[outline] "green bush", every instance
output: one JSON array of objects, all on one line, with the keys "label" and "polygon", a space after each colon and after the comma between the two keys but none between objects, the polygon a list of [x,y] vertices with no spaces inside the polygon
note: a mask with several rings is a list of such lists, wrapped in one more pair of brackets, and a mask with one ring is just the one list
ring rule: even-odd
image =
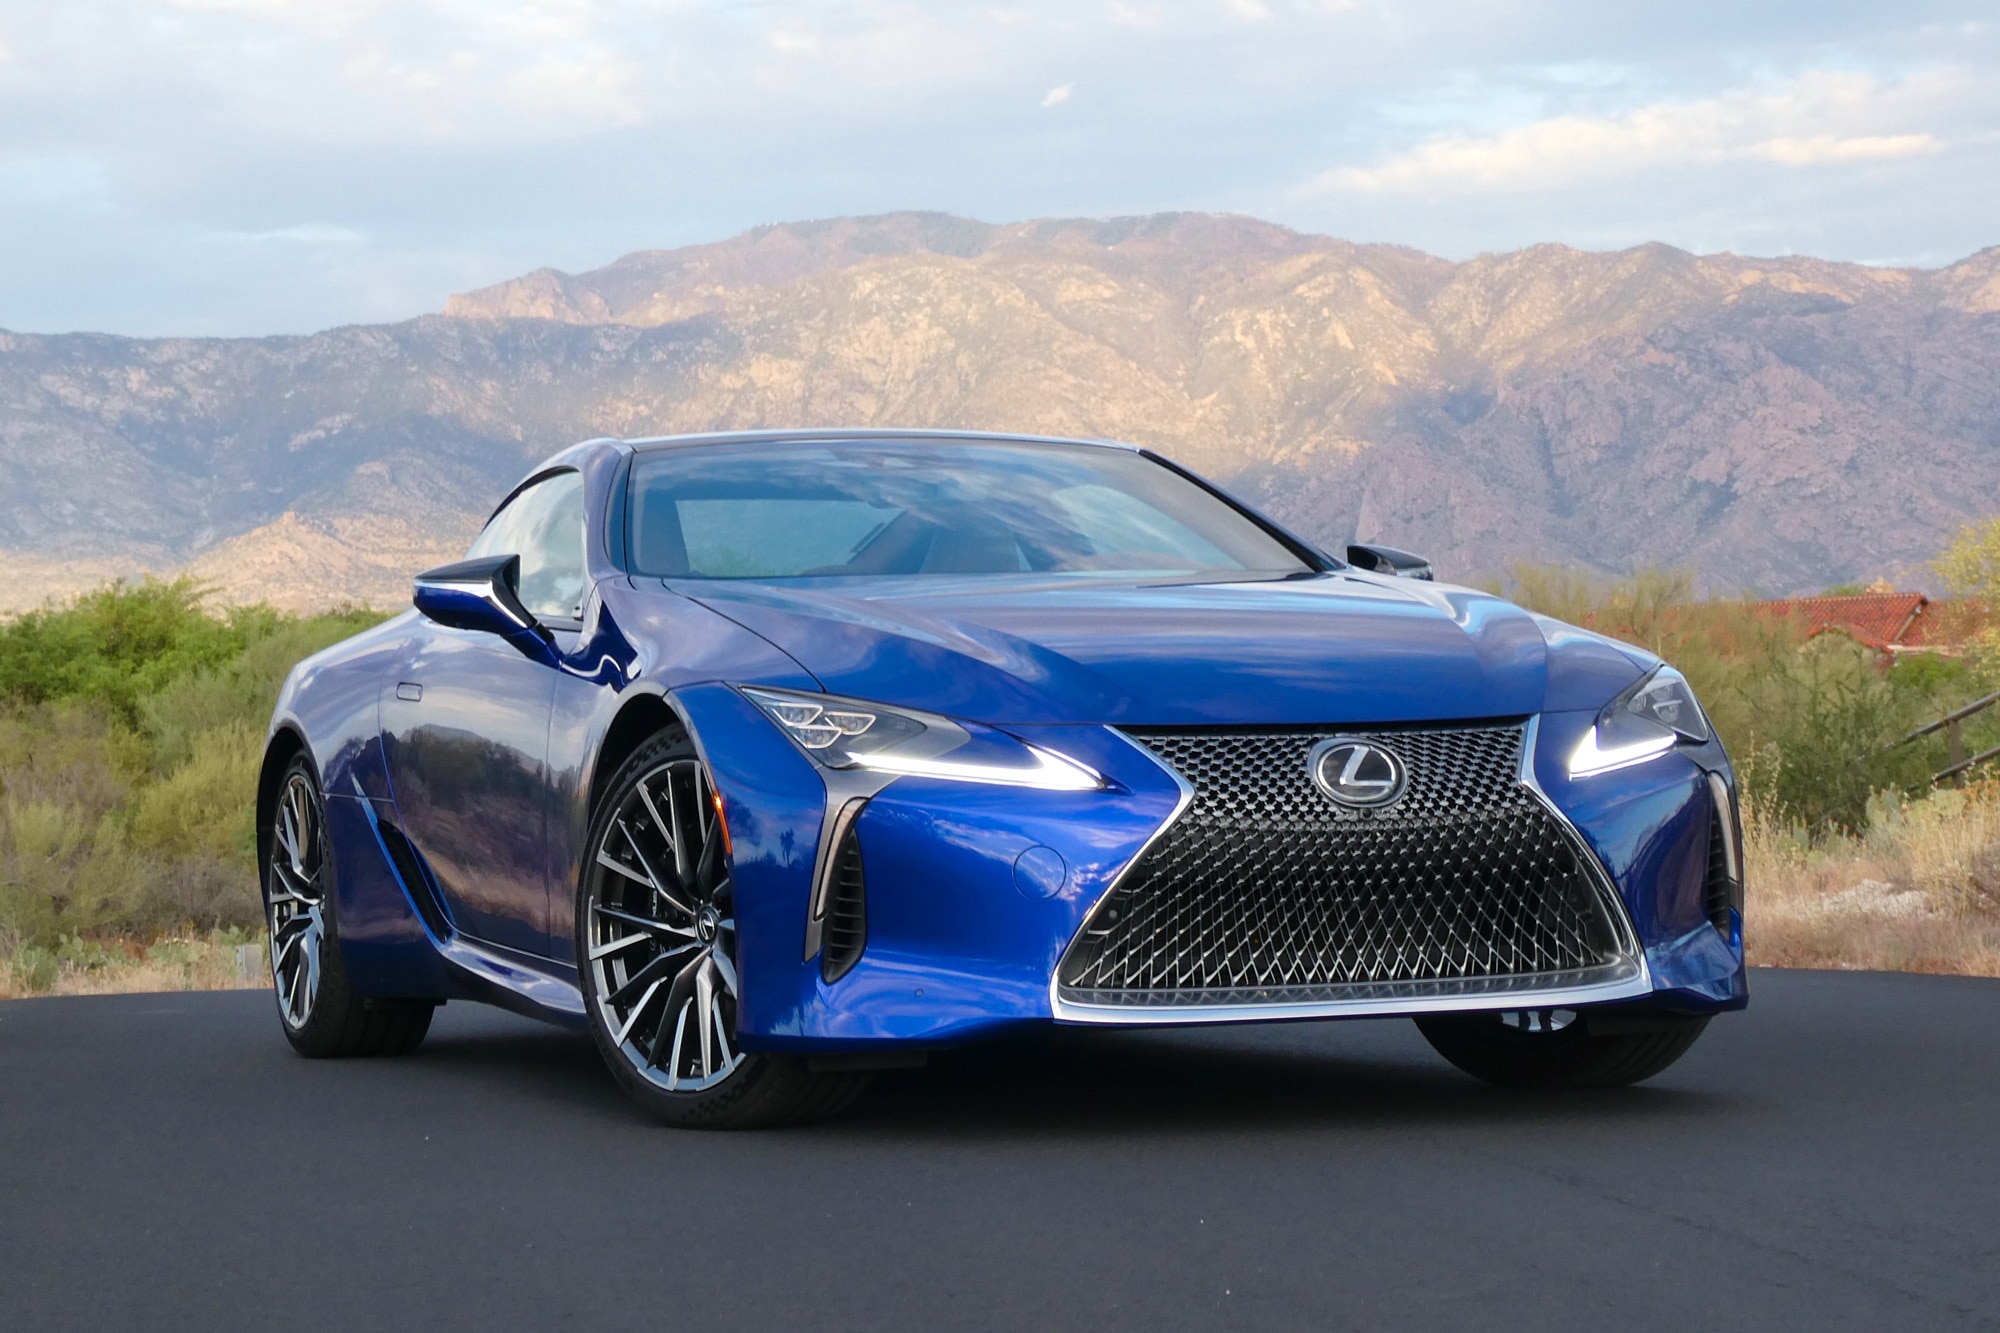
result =
[{"label": "green bush", "polygon": [[187,758],[159,779],[139,790],[131,803],[128,828],[134,847],[165,856],[200,856],[249,864],[255,856],[254,799],[263,746],[263,730],[238,722],[196,733],[190,740]]},{"label": "green bush", "polygon": [[201,607],[197,585],[181,580],[106,587],[63,606],[49,606],[0,628],[0,938],[11,943],[17,981],[24,989],[52,968],[90,969],[92,940],[110,936],[156,937],[183,929],[253,931],[261,926],[254,862],[253,803],[263,735],[281,680],[296,661],[380,620],[376,612],[349,608],[303,619],[256,607],[212,615]]},{"label": "green bush", "polygon": [[112,584],[61,607],[51,606],[25,614],[0,629],[0,697],[26,702],[74,700],[101,707],[129,722],[137,722],[139,701],[184,675],[230,661],[255,638],[268,634],[281,621],[277,613],[262,607],[235,610],[222,617],[208,613],[200,605],[201,586],[186,577],[167,582],[150,579],[136,585]]},{"label": "green bush", "polygon": [[381,617],[370,611],[347,608],[305,619],[283,618],[263,629],[229,660],[179,675],[139,702],[139,724],[151,742],[155,770],[164,774],[191,760],[197,736],[244,726],[261,733],[267,724],[282,680],[295,663],[380,621]]}]

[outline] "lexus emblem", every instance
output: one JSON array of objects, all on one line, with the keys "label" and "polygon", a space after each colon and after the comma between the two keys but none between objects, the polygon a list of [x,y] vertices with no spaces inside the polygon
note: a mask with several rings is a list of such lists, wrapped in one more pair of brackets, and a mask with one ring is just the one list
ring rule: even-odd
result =
[{"label": "lexus emblem", "polygon": [[1366,808],[1385,806],[1399,799],[1407,787],[1407,770],[1402,760],[1393,752],[1373,742],[1351,737],[1332,737],[1314,746],[1307,759],[1314,782],[1334,801],[1347,807]]}]

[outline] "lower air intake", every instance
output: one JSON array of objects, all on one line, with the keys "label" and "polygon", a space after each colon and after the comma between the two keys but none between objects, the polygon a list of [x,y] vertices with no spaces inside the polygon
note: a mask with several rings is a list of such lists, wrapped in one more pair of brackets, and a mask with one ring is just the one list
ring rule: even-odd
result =
[{"label": "lower air intake", "polygon": [[1407,790],[1386,807],[1359,810],[1335,803],[1313,780],[1307,756],[1329,733],[1140,732],[1132,734],[1193,786],[1195,796],[1181,817],[1147,849],[1089,917],[1058,969],[1058,993],[1069,1003],[1118,1006],[1307,1004],[1505,994],[1614,983],[1637,976],[1636,949],[1602,872],[1559,818],[1519,778],[1526,727],[1518,725],[1372,732],[1358,738],[1396,754],[1408,775]]},{"label": "lower air intake", "polygon": [[1710,786],[1712,798],[1709,834],[1709,854],[1705,890],[1705,912],[1712,925],[1725,937],[1731,936],[1733,927],[1732,913],[1740,914],[1743,902],[1743,886],[1739,870],[1734,863],[1740,855],[1740,837],[1729,790],[1718,777],[1711,777]]},{"label": "lower air intake", "polygon": [[830,984],[845,975],[859,961],[866,942],[865,880],[857,827],[859,820],[848,823],[837,849],[830,872],[831,884],[822,937],[821,966],[824,980]]}]

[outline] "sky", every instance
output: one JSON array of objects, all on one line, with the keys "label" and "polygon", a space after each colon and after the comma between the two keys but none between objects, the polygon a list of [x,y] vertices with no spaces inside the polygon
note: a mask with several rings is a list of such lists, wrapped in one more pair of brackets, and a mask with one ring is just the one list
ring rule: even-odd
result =
[{"label": "sky", "polygon": [[756,224],[921,207],[993,221],[1189,210],[1243,213],[1352,240],[1402,243],[1456,259],[1550,240],[1600,250],[1659,240],[1689,249],[1939,267],[2000,241],[2000,0],[1633,0],[1013,0],[511,0],[0,0],[0,329],[251,336],[405,318],[441,308],[446,296],[542,267],[588,270],[629,251],[720,239]]}]

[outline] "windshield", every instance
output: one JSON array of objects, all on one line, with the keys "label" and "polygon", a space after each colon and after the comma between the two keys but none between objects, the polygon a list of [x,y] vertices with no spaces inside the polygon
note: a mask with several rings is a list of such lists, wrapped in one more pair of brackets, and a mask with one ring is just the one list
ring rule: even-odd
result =
[{"label": "windshield", "polygon": [[1257,524],[1195,483],[1135,452],[1114,448],[1027,443],[863,442],[690,447],[640,455],[632,474],[629,515],[634,573],[666,577],[777,579],[802,577],[1102,573],[1300,572],[1307,568],[1293,551]]}]

